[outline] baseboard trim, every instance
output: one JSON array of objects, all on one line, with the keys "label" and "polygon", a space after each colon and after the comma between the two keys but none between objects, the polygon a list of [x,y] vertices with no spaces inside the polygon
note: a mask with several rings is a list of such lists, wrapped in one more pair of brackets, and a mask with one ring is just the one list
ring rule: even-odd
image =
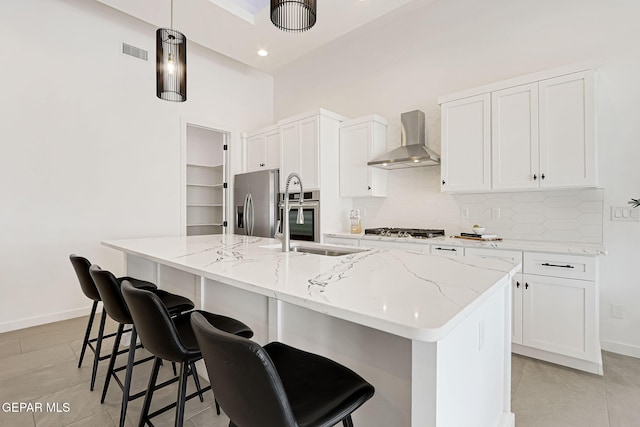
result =
[{"label": "baseboard trim", "polygon": [[518,354],[556,364],[580,370],[599,375],[603,375],[603,368],[600,350],[596,355],[597,359],[596,361],[589,361],[549,352],[547,351],[512,343],[512,352]]},{"label": "baseboard trim", "polygon": [[498,425],[500,427],[515,427],[515,415],[512,411],[507,413],[503,413],[501,417],[500,418]]},{"label": "baseboard trim", "polygon": [[637,346],[618,342],[612,341],[602,341],[601,344],[603,350],[636,358],[640,358],[640,346]]},{"label": "baseboard trim", "polygon": [[[91,310],[91,306],[86,306],[88,307],[40,316],[37,316],[0,323],[0,333],[12,331],[41,325],[70,319],[89,315]],[[97,311],[101,311],[101,304]]]}]

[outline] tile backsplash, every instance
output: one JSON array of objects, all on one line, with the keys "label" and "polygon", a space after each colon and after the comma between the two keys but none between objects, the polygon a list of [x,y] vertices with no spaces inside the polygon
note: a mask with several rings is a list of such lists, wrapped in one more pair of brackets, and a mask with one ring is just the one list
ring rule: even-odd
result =
[{"label": "tile backsplash", "polygon": [[[486,227],[485,233],[496,234],[503,238],[525,240],[542,240],[564,242],[603,243],[603,207],[604,189],[583,189],[494,193],[442,194],[439,187],[440,167],[424,167],[419,168],[390,171],[388,175],[388,197],[377,199],[354,199],[352,207],[362,209],[364,228],[383,226],[429,228],[443,228],[448,235],[469,232],[475,223]],[[467,218],[462,217],[466,210]]]}]

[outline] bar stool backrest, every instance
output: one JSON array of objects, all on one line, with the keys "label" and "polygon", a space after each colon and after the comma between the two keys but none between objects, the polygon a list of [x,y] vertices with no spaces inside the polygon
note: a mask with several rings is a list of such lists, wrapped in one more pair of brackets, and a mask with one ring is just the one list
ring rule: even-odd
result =
[{"label": "bar stool backrest", "polygon": [[91,264],[86,258],[73,254],[72,253],[69,257],[76,274],[82,290],[86,297],[95,301],[100,301],[101,298],[94,282],[90,275],[89,271]]},{"label": "bar stool backrest", "polygon": [[121,285],[115,276],[110,271],[102,270],[98,265],[93,265],[88,269],[101,297],[105,308],[110,317],[117,322],[121,324],[129,324],[133,323],[132,318],[121,292]]},{"label": "bar stool backrest", "polygon": [[248,339],[228,333],[214,327],[200,313],[192,313],[191,320],[193,330],[200,347],[216,398],[225,412],[237,426],[284,427],[298,427],[296,422],[280,377],[270,357],[260,345]]},{"label": "bar stool backrest", "polygon": [[152,292],[136,288],[127,280],[123,280],[121,287],[123,295],[132,317],[134,325],[144,347],[155,356],[173,362],[180,362],[185,359],[185,355],[190,353],[181,340],[174,324],[166,307],[160,298]]}]

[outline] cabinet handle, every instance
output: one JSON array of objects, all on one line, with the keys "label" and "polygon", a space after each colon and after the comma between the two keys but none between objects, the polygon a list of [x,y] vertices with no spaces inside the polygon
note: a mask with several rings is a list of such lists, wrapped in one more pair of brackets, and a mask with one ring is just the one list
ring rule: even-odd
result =
[{"label": "cabinet handle", "polygon": [[367,190],[371,190],[371,186],[366,187],[369,189]]},{"label": "cabinet handle", "polygon": [[528,283],[525,283],[525,289],[528,289],[529,285]]},{"label": "cabinet handle", "polygon": [[443,179],[442,181],[442,185],[445,185],[446,183]]},{"label": "cabinet handle", "polygon": [[433,248],[437,250],[447,251],[451,251],[456,252],[457,250],[453,248],[449,248],[435,247],[437,248]]},{"label": "cabinet handle", "polygon": [[520,284],[518,280],[516,283],[516,287],[519,288],[520,288],[521,285]]},{"label": "cabinet handle", "polygon": [[545,175],[543,172],[541,175],[541,179],[544,180],[545,179]]},{"label": "cabinet handle", "polygon": [[260,163],[259,165],[260,167],[264,167],[265,165],[265,163]]},{"label": "cabinet handle", "polygon": [[535,173],[533,176],[534,181],[535,180],[537,180],[537,176]]},{"label": "cabinet handle", "polygon": [[543,263],[542,266],[556,267],[561,268],[572,268],[570,269],[576,268],[573,266],[568,264],[566,265],[560,265],[547,263]]}]

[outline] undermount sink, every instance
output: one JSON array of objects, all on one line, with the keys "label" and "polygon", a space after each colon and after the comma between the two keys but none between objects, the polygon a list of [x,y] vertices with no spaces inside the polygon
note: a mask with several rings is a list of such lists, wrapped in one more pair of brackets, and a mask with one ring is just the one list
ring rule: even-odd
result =
[{"label": "undermount sink", "polygon": [[312,254],[328,256],[341,256],[353,254],[363,252],[367,249],[346,248],[334,247],[317,247],[297,246],[291,247],[291,251],[298,252],[308,253]]},{"label": "undermount sink", "polygon": [[[298,243],[292,243],[290,250],[293,252],[307,253],[325,256],[341,256],[353,254],[368,251],[369,249],[354,248],[329,245],[302,245]],[[261,246],[262,248],[271,249],[281,249],[281,244],[272,244]]]}]

